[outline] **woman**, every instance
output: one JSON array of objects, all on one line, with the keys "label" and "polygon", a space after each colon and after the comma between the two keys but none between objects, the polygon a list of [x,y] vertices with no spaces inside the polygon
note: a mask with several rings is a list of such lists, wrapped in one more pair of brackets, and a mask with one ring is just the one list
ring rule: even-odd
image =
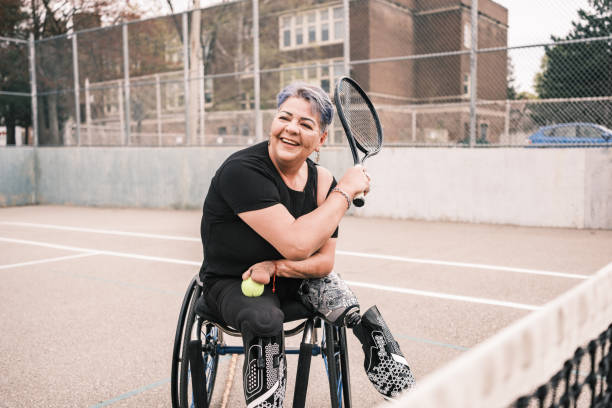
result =
[{"label": "woman", "polygon": [[[318,153],[326,139],[333,114],[333,108],[329,97],[321,88],[302,83],[293,83],[278,94],[278,111],[271,124],[269,140],[234,153],[217,169],[204,203],[201,232],[204,249],[204,262],[200,271],[207,303],[219,311],[225,322],[241,331],[245,350],[245,361],[243,370],[245,399],[248,407],[282,407],[286,381],[286,369],[282,333],[284,316],[280,305],[298,298],[323,315],[332,316],[335,322],[350,322],[368,354],[370,349],[386,342],[400,356],[399,348],[390,336],[377,338],[373,333],[384,333],[386,328],[376,311],[370,310],[360,318],[356,298],[333,271],[337,232],[337,227],[355,195],[369,190],[369,177],[362,166],[351,167],[337,183],[327,169],[316,165],[308,157],[314,152]],[[389,382],[382,370],[400,378],[401,387],[385,384],[377,389],[390,397],[414,382],[407,365],[389,371],[393,355],[381,356],[380,352],[366,358],[366,368],[373,383]],[[249,278],[266,285],[262,296],[246,297],[241,292],[241,281]],[[334,310],[322,310],[326,303],[320,300],[331,293],[341,294]]]}]

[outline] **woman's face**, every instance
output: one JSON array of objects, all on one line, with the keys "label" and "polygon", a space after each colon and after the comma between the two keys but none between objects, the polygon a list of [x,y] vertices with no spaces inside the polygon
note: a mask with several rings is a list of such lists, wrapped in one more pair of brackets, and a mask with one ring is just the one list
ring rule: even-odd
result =
[{"label": "woman's face", "polygon": [[303,162],[315,150],[319,149],[325,140],[327,135],[327,131],[321,132],[319,120],[319,115],[313,114],[310,102],[304,99],[297,97],[290,97],[281,105],[271,125],[270,134],[270,148],[273,158],[281,162],[294,162],[297,164]]}]

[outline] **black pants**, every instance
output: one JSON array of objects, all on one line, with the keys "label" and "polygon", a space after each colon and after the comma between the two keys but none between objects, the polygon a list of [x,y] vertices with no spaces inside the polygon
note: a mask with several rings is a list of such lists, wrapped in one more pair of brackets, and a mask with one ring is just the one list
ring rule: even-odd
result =
[{"label": "black pants", "polygon": [[263,294],[258,297],[248,297],[243,295],[241,289],[242,280],[238,278],[220,279],[211,282],[206,288],[205,294],[207,302],[216,304],[223,320],[229,325],[239,330],[244,336],[251,337],[257,336],[270,337],[279,335],[283,329],[284,315],[281,308],[283,304],[297,300],[298,296],[297,292],[302,281],[301,279],[283,278],[276,277],[275,293],[272,293],[272,285],[266,285]]}]

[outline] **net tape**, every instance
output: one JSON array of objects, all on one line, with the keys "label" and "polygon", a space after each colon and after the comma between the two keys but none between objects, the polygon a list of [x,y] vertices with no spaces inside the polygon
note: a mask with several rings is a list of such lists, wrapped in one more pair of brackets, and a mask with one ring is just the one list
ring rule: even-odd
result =
[{"label": "net tape", "polygon": [[[515,406],[552,407],[576,406],[569,401],[580,391],[585,396],[584,384],[575,386],[575,374],[582,378],[585,371],[577,368],[591,365],[590,359],[583,359],[584,351],[581,346],[586,345],[587,354],[595,348],[595,355],[592,361],[596,366],[578,383],[586,382],[588,389],[594,380],[597,391],[592,405],[575,404],[579,406],[610,407],[610,324],[612,320],[612,262],[580,284],[486,340],[420,381],[415,389],[403,396],[390,407],[429,408],[489,408]],[[596,357],[602,359],[599,364],[595,363]],[[542,396],[545,387],[548,396]],[[558,402],[551,401],[553,394]],[[538,393],[542,398],[542,402],[538,401]],[[569,376],[570,382],[563,382]]]}]

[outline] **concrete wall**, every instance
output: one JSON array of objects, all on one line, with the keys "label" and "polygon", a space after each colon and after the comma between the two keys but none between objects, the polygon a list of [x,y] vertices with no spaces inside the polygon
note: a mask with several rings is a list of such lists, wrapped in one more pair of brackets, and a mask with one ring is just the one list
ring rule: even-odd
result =
[{"label": "concrete wall", "polygon": [[31,148],[24,147],[16,148],[0,148],[0,207],[5,206],[30,205],[36,203],[35,192],[36,179],[35,164],[35,151]]},{"label": "concrete wall", "polygon": [[[509,224],[514,225],[612,229],[612,149],[535,149],[513,148],[480,149],[410,148],[386,148],[379,154],[364,163],[373,179],[372,190],[364,207],[353,212],[358,215],[369,216]],[[342,170],[352,163],[347,151],[329,149],[322,152],[322,163],[330,168],[336,176],[341,176]]]},{"label": "concrete wall", "polygon": [[[350,210],[354,215],[540,226],[612,229],[612,149],[535,149],[513,148],[470,149],[426,148],[387,148],[365,163],[373,178],[373,188],[364,208]],[[212,175],[224,158],[237,149],[229,147],[109,148],[62,147],[30,149],[0,149],[0,205],[47,204],[61,204],[128,207],[201,208]],[[346,148],[324,148],[320,162],[340,178],[346,168],[352,165],[351,155]]]}]

